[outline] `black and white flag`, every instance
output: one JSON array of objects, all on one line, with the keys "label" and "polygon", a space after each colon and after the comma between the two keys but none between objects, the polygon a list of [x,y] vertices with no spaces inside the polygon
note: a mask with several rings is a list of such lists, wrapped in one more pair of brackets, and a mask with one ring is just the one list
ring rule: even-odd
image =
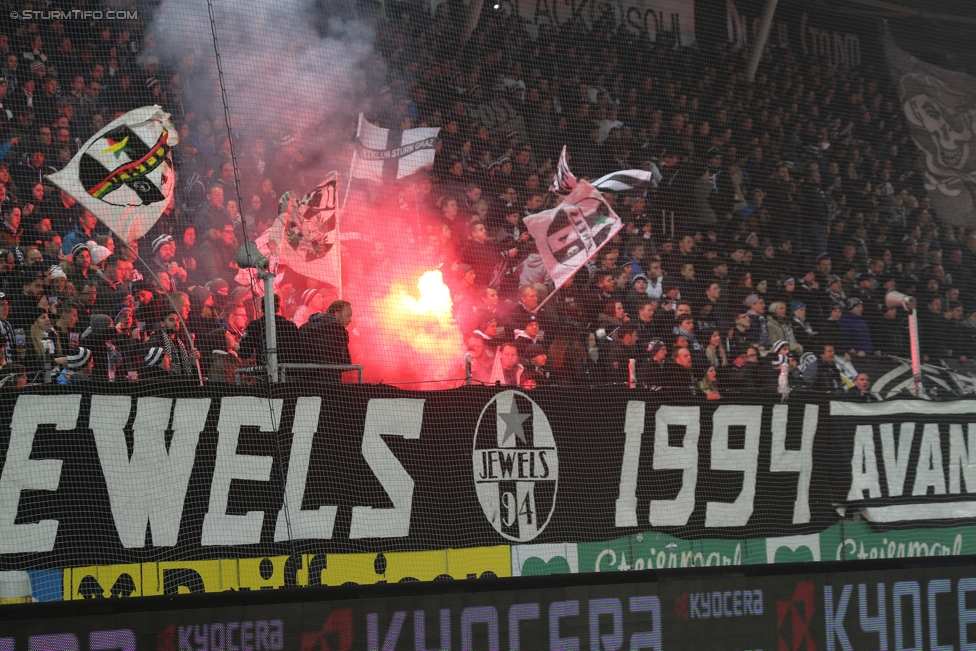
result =
[{"label": "black and white flag", "polygon": [[540,255],[557,289],[565,283],[606,245],[623,226],[622,222],[597,189],[584,180],[579,182],[574,189],[559,206],[524,218],[524,222],[537,244]]},{"label": "black and white flag", "polygon": [[646,194],[649,190],[655,189],[663,178],[658,168],[652,162],[650,171],[638,169],[622,170],[608,174],[592,182],[593,186],[605,192],[622,193]]},{"label": "black and white flag", "polygon": [[356,153],[351,170],[351,177],[381,182],[399,179],[433,165],[439,128],[418,128],[405,130],[381,128],[370,123],[360,113]]},{"label": "black and white flag", "polygon": [[941,219],[955,226],[976,227],[976,152],[974,140],[974,124],[976,120],[976,79],[963,73],[944,69],[924,62],[898,48],[886,28],[885,41],[885,53],[891,75],[897,86],[902,106],[914,141],[925,155],[921,171],[933,206]]},{"label": "black and white flag", "polygon": [[567,195],[577,186],[577,179],[574,174],[570,171],[566,157],[567,151],[566,145],[564,145],[561,152],[558,163],[556,173],[549,191],[562,197]]},{"label": "black and white flag", "polygon": [[176,179],[171,150],[179,141],[178,132],[165,112],[158,106],[145,106],[128,112],[109,123],[89,139],[62,170],[45,177],[93,214],[124,242],[131,242],[146,234],[172,202]]}]

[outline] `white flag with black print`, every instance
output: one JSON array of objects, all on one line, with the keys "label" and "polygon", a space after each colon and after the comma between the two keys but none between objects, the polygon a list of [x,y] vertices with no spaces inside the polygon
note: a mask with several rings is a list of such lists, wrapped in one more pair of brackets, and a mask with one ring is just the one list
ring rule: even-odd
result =
[{"label": "white flag with black print", "polygon": [[558,162],[556,173],[549,191],[562,197],[568,195],[576,186],[578,181],[574,174],[570,171],[566,157],[567,153],[567,148],[564,144]]},{"label": "white flag with black print", "polygon": [[573,191],[555,208],[525,217],[524,221],[537,246],[548,271],[558,289],[591,259],[622,227],[622,222],[605,200],[600,191],[586,181],[579,181]]},{"label": "white flag with black print", "polygon": [[948,70],[922,61],[898,48],[886,26],[885,52],[891,76],[896,85],[912,138],[924,155],[924,162],[918,163],[933,207],[938,211],[940,219],[954,226],[976,227],[976,79],[964,73]]},{"label": "white flag with black print", "polygon": [[176,179],[171,150],[179,141],[178,133],[167,114],[158,106],[146,106],[128,112],[108,124],[88,140],[62,170],[46,177],[94,215],[124,242],[131,242],[146,234],[172,202]]},{"label": "white flag with black print", "polygon": [[326,179],[311,192],[296,200],[291,192],[284,193],[279,201],[279,215],[271,227],[255,241],[262,253],[270,258],[272,253],[277,255],[277,261],[301,275],[338,287],[340,283],[340,258],[338,244],[338,228],[336,219],[337,197],[337,172],[331,172]]},{"label": "white flag with black print", "polygon": [[400,179],[433,165],[439,128],[419,128],[404,130],[383,128],[370,123],[360,113],[356,153],[351,170],[351,177],[381,182]]},{"label": "white flag with black print", "polygon": [[605,192],[622,193],[630,193],[644,195],[650,190],[656,188],[663,177],[656,165],[651,163],[651,171],[638,169],[622,170],[608,174],[592,182],[593,186]]}]

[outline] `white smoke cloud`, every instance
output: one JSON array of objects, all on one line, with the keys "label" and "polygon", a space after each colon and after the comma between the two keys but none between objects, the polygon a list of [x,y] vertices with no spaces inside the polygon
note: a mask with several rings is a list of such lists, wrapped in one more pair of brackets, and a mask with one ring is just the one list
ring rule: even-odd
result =
[{"label": "white smoke cloud", "polygon": [[[336,149],[338,134],[356,119],[367,84],[365,65],[373,54],[374,32],[370,26],[358,20],[326,19],[316,0],[251,0],[244,2],[213,0],[218,45],[235,136],[276,140],[289,135],[306,155],[312,154],[317,166],[328,167],[330,151]],[[206,0],[164,0],[157,10],[151,30],[157,37],[162,62],[178,68],[188,51],[194,54],[195,81],[187,84],[185,111],[195,110],[198,118],[212,118],[215,133],[224,133],[224,116],[218,78],[211,21]],[[240,156],[242,142],[234,142]]]}]

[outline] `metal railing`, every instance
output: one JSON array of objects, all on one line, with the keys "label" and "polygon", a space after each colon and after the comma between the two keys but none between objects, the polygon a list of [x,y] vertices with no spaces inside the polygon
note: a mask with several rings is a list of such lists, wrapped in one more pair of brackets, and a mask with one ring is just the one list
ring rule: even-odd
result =
[{"label": "metal railing", "polygon": [[[289,369],[308,370],[325,370],[356,371],[358,376],[357,383],[363,384],[363,365],[358,365],[354,364],[348,365],[304,363],[280,363],[277,368],[285,370]],[[234,374],[234,384],[239,384],[241,374],[267,373],[267,367],[261,366],[255,367],[245,367],[237,369]]]}]

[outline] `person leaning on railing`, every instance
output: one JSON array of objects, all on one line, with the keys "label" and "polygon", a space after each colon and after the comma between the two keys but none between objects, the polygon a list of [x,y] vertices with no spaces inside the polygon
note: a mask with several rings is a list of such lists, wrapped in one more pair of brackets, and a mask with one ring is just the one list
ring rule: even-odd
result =
[{"label": "person leaning on railing", "polygon": [[[349,348],[349,336],[347,329],[352,320],[353,312],[351,304],[343,300],[337,300],[332,302],[324,313],[312,314],[307,322],[298,333],[307,357],[305,361],[318,364],[347,365],[352,364]],[[300,374],[314,382],[337,384],[342,382],[342,371],[334,369],[321,369]]]}]

